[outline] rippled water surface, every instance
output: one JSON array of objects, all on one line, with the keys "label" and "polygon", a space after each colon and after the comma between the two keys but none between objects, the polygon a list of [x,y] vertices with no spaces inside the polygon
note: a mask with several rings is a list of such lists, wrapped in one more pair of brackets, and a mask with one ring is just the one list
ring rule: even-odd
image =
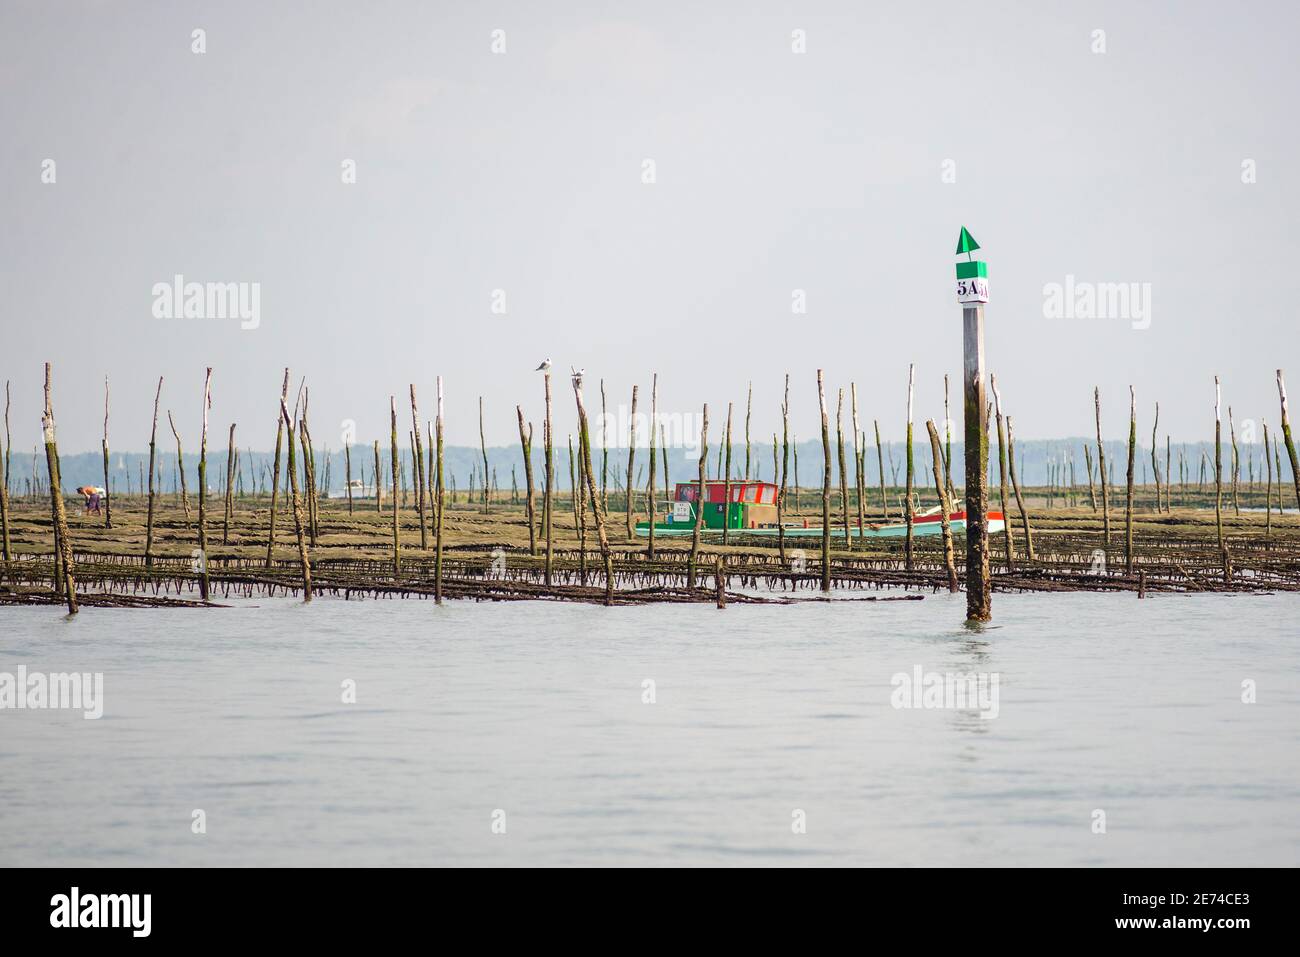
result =
[{"label": "rippled water surface", "polygon": [[[0,710],[0,863],[228,865],[466,864],[1293,865],[1300,863],[1300,600],[1293,596],[995,596],[996,624],[976,634],[961,627],[965,599],[931,595],[918,602],[604,608],[550,603],[448,604],[414,601],[243,601],[223,610],[87,610],[70,621],[51,608],[0,609],[0,670],[104,672],[105,714],[97,722],[72,711]],[[894,709],[890,677],[920,665],[927,671],[997,673],[1000,713],[989,720],[968,709]],[[191,833],[192,810],[206,812],[207,834]],[[1256,682],[1257,703],[1241,702],[1245,679]],[[356,704],[341,702],[346,679],[356,681]],[[1106,834],[1092,832],[1097,809],[1106,812]],[[806,833],[793,833],[796,809],[806,816]],[[647,678],[654,682],[654,703],[643,703]]]}]

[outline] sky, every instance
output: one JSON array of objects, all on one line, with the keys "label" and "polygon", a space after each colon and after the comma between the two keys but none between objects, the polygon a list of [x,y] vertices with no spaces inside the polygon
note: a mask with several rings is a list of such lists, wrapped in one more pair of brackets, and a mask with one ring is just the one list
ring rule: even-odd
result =
[{"label": "sky", "polygon": [[[396,395],[404,445],[412,382],[431,417],[435,375],[445,378],[448,443],[477,444],[480,395],[488,445],[517,442],[516,403],[541,430],[541,358],[554,360],[557,434],[574,430],[569,365],[585,369],[589,404],[604,379],[612,413],[658,372],[660,411],[685,417],[709,402],[712,429],[734,401],[738,428],[751,381],[755,436],[779,429],[782,378],[791,375],[791,429],[803,439],[817,433],[816,369],[824,369],[831,395],[855,382],[865,430],[878,418],[886,440],[904,434],[909,363],[916,363],[916,422],[943,418],[943,376],[961,370],[961,315],[954,288],[953,251],[962,224],[978,239],[990,276],[985,353],[1021,439],[1091,433],[1093,386],[1101,387],[1107,437],[1127,434],[1128,385],[1136,385],[1140,432],[1149,435],[1153,402],[1174,442],[1212,437],[1215,374],[1237,418],[1278,422],[1275,368],[1300,370],[1290,315],[1300,247],[1295,41],[1300,11],[1294,3],[796,3],[36,2],[7,0],[0,9],[0,282],[0,378],[11,380],[13,446],[28,450],[38,440],[43,362],[51,361],[61,450],[99,448],[105,376],[112,382],[111,446],[146,447],[156,381],[189,446],[198,438],[204,369],[213,366],[211,444],[238,422],[241,446],[271,447],[283,368],[308,381],[315,441],[336,448],[350,425],[358,443],[388,436],[390,395]],[[255,321],[186,314],[159,299],[178,274],[188,283],[235,283],[258,303]],[[1117,317],[1051,309],[1050,288],[1134,283],[1131,305]]]}]

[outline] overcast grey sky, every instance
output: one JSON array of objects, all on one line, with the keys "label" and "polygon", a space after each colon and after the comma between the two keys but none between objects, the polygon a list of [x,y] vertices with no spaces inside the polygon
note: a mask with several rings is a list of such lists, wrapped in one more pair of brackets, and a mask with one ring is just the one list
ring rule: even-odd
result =
[{"label": "overcast grey sky", "polygon": [[[953,249],[962,223],[982,242],[991,277],[986,354],[1023,438],[1089,433],[1092,385],[1102,386],[1109,435],[1126,432],[1127,384],[1135,382],[1147,435],[1153,399],[1175,441],[1211,436],[1215,373],[1238,417],[1278,419],[1273,369],[1289,368],[1300,391],[1292,302],[1300,253],[1296,97],[1300,89],[1296,3],[805,3],[5,2],[0,10],[3,326],[0,377],[14,380],[14,445],[29,448],[38,438],[41,362],[53,360],[61,448],[74,451],[98,447],[104,375],[114,382],[113,447],[143,448],[156,376],[191,448],[197,437],[203,369],[213,365],[213,433],[239,422],[241,445],[270,446],[282,367],[309,378],[316,441],[338,447],[337,423],[353,418],[362,443],[387,433],[388,397],[414,381],[431,416],[435,374],[446,378],[449,442],[477,442],[477,396],[486,396],[489,444],[515,442],[514,403],[541,421],[541,380],[530,371],[544,355],[606,379],[613,404],[659,371],[662,409],[681,412],[708,400],[714,420],[755,381],[755,434],[777,428],[782,374],[792,372],[794,431],[816,434],[815,369],[824,366],[832,389],[857,381],[863,417],[894,439],[903,433],[908,361],[917,362],[917,420],[942,417],[942,377],[961,368],[960,314],[953,288]],[[153,287],[179,273],[189,281],[260,283],[260,322],[155,317]],[[1122,319],[1045,318],[1044,284],[1076,281],[1150,283],[1150,328]],[[564,378],[557,381],[558,434],[571,430],[572,398]],[[805,290],[807,314],[792,314],[793,290]],[[194,29],[206,31],[206,53],[192,52]],[[356,162],[356,183],[341,182],[346,159]],[[493,53],[493,30],[504,31],[505,53]],[[509,312],[491,311],[498,288]]]}]

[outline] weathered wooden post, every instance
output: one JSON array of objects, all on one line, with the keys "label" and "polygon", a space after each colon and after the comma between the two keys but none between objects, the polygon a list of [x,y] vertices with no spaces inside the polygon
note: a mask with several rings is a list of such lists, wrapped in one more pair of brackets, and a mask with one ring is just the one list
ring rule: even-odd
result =
[{"label": "weathered wooden post", "polygon": [[999,495],[1000,507],[1003,514],[1004,536],[1007,572],[1012,571],[1014,560],[1014,543],[1007,499],[1008,457],[1006,446],[1007,442],[1000,396],[995,375],[990,374],[990,388],[994,395],[998,449],[999,473]]},{"label": "weathered wooden post", "polygon": [[[648,545],[647,556],[650,561],[655,559],[655,530],[656,460],[657,396],[657,373],[653,373],[652,378],[651,409],[649,428],[649,483],[648,506]],[[748,444],[748,416],[747,419],[746,431],[747,447],[747,472],[749,455]]]},{"label": "weathered wooden post", "polygon": [[176,441],[177,449],[177,469],[179,476],[179,482],[184,515],[187,520],[190,516],[190,507],[188,497],[187,483],[183,461],[183,454],[182,443],[172,415],[169,409],[168,413],[169,423]]},{"label": "weathered wooden post", "polygon": [[111,528],[111,498],[109,494],[109,461],[110,457],[108,443],[109,399],[109,381],[106,375],[105,380],[105,402],[104,431],[102,443],[104,486],[105,491],[104,498],[104,528]]},{"label": "weathered wooden post", "polygon": [[941,518],[945,564],[950,592],[956,594],[959,590],[959,581],[955,565],[955,553],[949,515],[952,507],[947,490],[943,467],[943,460],[938,433],[932,420],[927,420],[927,429],[931,443],[933,463],[933,472],[937,494],[940,500]]},{"label": "weathered wooden post", "polygon": [[1135,453],[1136,449],[1136,427],[1135,388],[1130,385],[1130,423],[1126,480],[1125,539],[1126,574],[1133,574],[1133,518]]},{"label": "weathered wooden post", "polygon": [[1273,471],[1270,453],[1269,435],[1266,421],[1262,421],[1264,460],[1267,472],[1266,495],[1266,522],[1265,539],[1269,539],[1271,532],[1272,488],[1272,479]]},{"label": "weathered wooden post", "polygon": [[692,536],[692,542],[688,562],[687,587],[692,590],[696,587],[697,567],[701,530],[703,519],[707,486],[706,482],[707,454],[708,407],[706,402],[703,407],[700,443],[700,454],[698,470],[699,487],[695,503],[695,519]]},{"label": "weathered wooden post", "polygon": [[436,470],[435,531],[435,604],[442,605],[442,565],[443,543],[444,487],[444,403],[442,379],[439,375],[436,379]]},{"label": "weathered wooden post", "polygon": [[864,436],[860,429],[856,386],[856,382],[851,382],[851,413],[853,433],[853,443],[855,467],[855,481],[857,516],[857,530],[859,538],[863,536],[865,522],[864,505],[864,495],[865,491],[864,478]]},{"label": "weathered wooden post", "polygon": [[397,422],[395,406],[395,396],[390,394],[390,448],[392,492],[392,501],[393,523],[392,527],[393,541],[393,572],[395,577],[400,575],[399,496],[399,464],[397,440]]},{"label": "weathered wooden post", "polygon": [[[1162,512],[1161,498],[1162,494],[1161,476],[1158,465],[1158,443],[1157,434],[1159,418],[1159,404],[1157,400],[1155,407],[1152,434],[1151,459],[1156,498],[1156,513]],[[1166,483],[1169,477],[1166,476]]]},{"label": "weathered wooden post", "polygon": [[427,550],[428,546],[426,512],[426,476],[424,470],[424,456],[418,417],[417,396],[413,382],[409,387],[413,427],[412,431],[414,479],[417,509],[420,528],[421,550]]},{"label": "weathered wooden post", "polygon": [[381,470],[381,459],[378,439],[375,439],[373,446],[374,469],[373,473],[376,502],[376,509],[377,513],[382,513]]},{"label": "weathered wooden post", "polygon": [[629,542],[634,539],[634,510],[633,489],[636,436],[636,414],[638,398],[638,386],[634,384],[632,394],[627,472],[627,478],[625,489],[626,506],[625,511],[626,537]]},{"label": "weathered wooden post", "polygon": [[9,395],[10,385],[7,379],[6,384],[5,428],[5,443],[3,459],[0,463],[0,543],[3,549],[3,557],[7,573],[10,577],[12,586],[16,587],[11,566],[12,556],[8,520],[9,498],[9,459],[11,451],[11,438],[9,434]]},{"label": "weathered wooden post", "polygon": [[956,252],[967,254],[967,261],[956,264],[957,292],[963,313],[963,363],[966,476],[965,486],[967,558],[967,621],[988,621],[991,617],[991,591],[987,521],[987,472],[988,468],[987,407],[984,373],[984,305],[988,300],[987,264],[972,259],[971,253],[980,246],[963,225]]},{"label": "weathered wooden post", "polygon": [[1098,471],[1100,482],[1103,520],[1104,538],[1105,544],[1109,545],[1111,536],[1109,512],[1108,481],[1103,437],[1102,439],[1099,387],[1095,387],[1094,392],[1097,438]]},{"label": "weathered wooden post", "polygon": [[545,541],[544,582],[547,588],[551,587],[553,580],[553,513],[555,481],[554,475],[551,378],[549,368],[544,370],[545,408],[545,418],[543,435],[545,483],[543,493],[543,529]]},{"label": "weathered wooden post", "polygon": [[905,439],[906,472],[905,481],[904,517],[906,526],[905,549],[905,568],[910,572],[913,566],[914,519],[913,494],[914,468],[913,441],[914,363],[909,363],[906,434]]},{"label": "weathered wooden post", "polygon": [[287,476],[290,486],[290,506],[294,521],[296,540],[298,547],[303,587],[304,602],[311,602],[312,596],[310,561],[307,543],[302,501],[298,481],[295,444],[294,426],[287,407],[287,395],[281,398],[281,415],[282,423],[287,429]]},{"label": "weathered wooden post", "polygon": [[720,448],[720,454],[725,453],[725,465],[723,471],[723,484],[724,488],[723,501],[723,526],[722,543],[725,547],[728,543],[730,518],[731,468],[731,456],[732,446],[731,442],[732,430],[733,404],[729,402],[727,420],[725,431],[723,448]]},{"label": "weathered wooden post", "polygon": [[873,419],[873,423],[878,456],[878,469],[880,482],[881,502],[884,518],[887,522],[889,516],[884,463],[884,457],[878,421]]},{"label": "weathered wooden post", "polygon": [[788,476],[790,461],[789,436],[789,373],[785,377],[784,396],[781,408],[783,423],[782,446],[782,458],[780,474],[780,488],[777,498],[778,540],[779,560],[783,565],[786,561],[784,522],[784,514],[788,483]]},{"label": "weathered wooden post", "polygon": [[837,444],[837,453],[842,517],[847,549],[851,550],[853,546],[850,524],[848,500],[847,472],[843,431],[844,391],[841,387],[838,393],[837,415],[836,422]]},{"label": "weathered wooden post", "polygon": [[[599,503],[598,492],[591,466],[590,450],[591,446],[589,425],[582,392],[582,374],[576,373],[570,378],[574,391],[579,423],[579,441],[582,452],[581,458],[588,494],[591,500],[604,567],[605,587],[605,605],[612,605],[614,586],[612,556],[603,514]],[[632,489],[629,483],[628,492]]]},{"label": "weathered wooden post", "polygon": [[483,397],[479,396],[479,417],[481,450],[483,465],[483,476],[484,480],[482,498],[485,513],[487,512],[490,500],[490,494],[491,482],[486,449],[484,429],[484,418]]},{"label": "weathered wooden post", "polygon": [[200,450],[198,469],[199,492],[198,499],[198,524],[200,587],[201,598],[206,602],[209,598],[210,582],[208,568],[206,518],[207,471],[206,462],[208,418],[211,406],[211,382],[212,370],[209,366],[206,371],[203,402]]},{"label": "weathered wooden post", "polygon": [[823,375],[823,370],[817,369],[817,383],[824,462],[822,494],[821,591],[828,593],[831,588],[830,537],[832,533],[830,511],[831,487],[831,476],[832,472],[828,414]]},{"label": "weathered wooden post", "polygon": [[746,417],[745,420],[745,446],[746,450],[745,459],[745,469],[744,478],[747,483],[751,477],[751,451],[750,428],[752,412],[752,380],[748,384]]},{"label": "weathered wooden post", "polygon": [[53,529],[55,533],[55,553],[52,557],[53,563],[61,573],[69,614],[74,615],[78,613],[78,609],[73,569],[73,548],[68,529],[62,490],[56,439],[55,421],[52,410],[51,389],[51,364],[47,362],[45,366],[43,432],[50,485]]},{"label": "weathered wooden post", "polygon": [[526,428],[521,406],[517,406],[517,414],[522,453],[524,462],[526,489],[526,512],[529,530],[529,552],[531,556],[537,556],[536,544],[535,507],[533,471],[531,456],[532,428],[530,423]]},{"label": "weathered wooden post", "polygon": [[[1275,373],[1280,398],[1281,412],[1281,425],[1284,444],[1288,454],[1294,482],[1298,509],[1300,509],[1300,464],[1297,460],[1297,454],[1289,420],[1288,400],[1283,375],[1283,370],[1279,369]],[[1280,488],[1282,480],[1281,472],[1279,467],[1278,478]]]},{"label": "weathered wooden post", "polygon": [[345,478],[347,498],[347,504],[349,516],[353,514],[353,498],[351,482],[352,480],[350,462],[350,443],[344,443],[345,463]]},{"label": "weathered wooden post", "polygon": [[233,509],[233,490],[235,474],[235,448],[234,441],[236,426],[233,422],[229,431],[224,496],[222,545],[228,544],[229,530]]},{"label": "weathered wooden post", "polygon": [[159,404],[163,378],[159,377],[155,401],[149,448],[149,471],[146,527],[145,568],[151,568],[153,563],[152,549],[153,545],[153,525],[155,505],[155,474],[156,434]]},{"label": "weathered wooden post", "polygon": [[[277,429],[272,479],[269,524],[265,568],[271,568],[275,537],[276,509],[279,490],[283,432],[285,424],[282,414],[277,414]],[[286,406],[290,377],[290,369],[285,367],[280,402],[281,407]],[[188,516],[188,504],[185,510]],[[178,438],[178,453],[179,455],[179,437]]]},{"label": "weathered wooden post", "polygon": [[1221,390],[1219,378],[1216,374],[1215,379],[1216,396],[1215,401],[1215,460],[1214,464],[1215,480],[1215,512],[1217,539],[1226,582],[1231,582],[1231,568],[1230,557],[1225,538],[1222,521],[1222,453],[1221,430]]}]

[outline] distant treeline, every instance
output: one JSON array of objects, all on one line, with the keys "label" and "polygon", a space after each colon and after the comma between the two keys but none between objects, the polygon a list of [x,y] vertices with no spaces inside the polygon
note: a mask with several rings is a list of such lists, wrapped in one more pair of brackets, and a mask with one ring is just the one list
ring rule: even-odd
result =
[{"label": "distant treeline", "polygon": [[[1084,446],[1090,447],[1095,470],[1095,442],[1083,439],[1016,441],[1016,469],[1022,484],[1037,486],[1087,486]],[[1161,445],[1156,457],[1162,483],[1166,481],[1166,461],[1174,484],[1213,482],[1213,442]],[[447,487],[482,489],[483,455],[477,447],[449,446],[443,450]],[[874,442],[865,449],[866,484],[879,487],[882,455],[887,485],[902,486],[906,479],[906,451],[904,442],[888,442],[878,452]],[[247,494],[269,492],[274,453],[244,449],[236,451],[236,493]],[[108,484],[110,493],[139,494],[145,482],[148,452],[111,452]],[[488,470],[493,488],[505,492],[524,485],[523,459],[519,446],[487,448]],[[790,482],[806,489],[821,486],[823,464],[820,440],[810,440],[791,445]],[[63,490],[104,483],[101,452],[60,456]],[[10,494],[30,494],[34,475],[39,489],[47,484],[45,457],[13,450],[9,468]],[[317,481],[326,494],[343,493],[345,477],[344,451],[319,449],[315,451]],[[1263,483],[1266,473],[1263,445],[1238,443],[1238,481]],[[699,451],[671,447],[667,455],[669,481],[675,483],[697,479]],[[751,446],[748,476],[761,481],[774,481],[774,452],[770,442]],[[157,457],[157,490],[170,493],[179,487],[176,453],[160,445]],[[1119,440],[1105,442],[1108,481],[1120,486],[1124,481],[1127,463],[1127,443]],[[357,445],[351,448],[352,478],[373,489],[374,447]],[[627,482],[628,449],[609,448],[607,482],[609,490],[620,491]],[[227,471],[227,451],[225,447],[208,452],[209,489],[224,493]],[[914,480],[919,488],[932,484],[931,455],[927,441],[914,444]],[[569,451],[562,440],[555,447],[556,486],[571,489]],[[1138,446],[1134,481],[1141,485],[1153,484],[1151,448]],[[637,448],[633,470],[633,487],[643,490],[648,480],[648,448]],[[732,441],[732,479],[746,476],[745,443]],[[953,482],[961,487],[964,472],[963,445],[954,439],[951,447]],[[1273,462],[1275,482],[1294,483],[1285,450]],[[184,454],[185,480],[191,492],[197,490],[197,453]],[[715,441],[709,447],[707,471],[710,478],[721,478],[723,464]],[[385,487],[392,482],[389,450],[380,448],[380,473]],[[540,438],[533,447],[535,487],[544,480]],[[1224,482],[1232,480],[1232,449],[1225,436],[1223,455]],[[411,451],[399,448],[399,466],[409,484]],[[997,482],[996,436],[990,442],[990,482]],[[851,441],[845,454],[851,485],[855,474]],[[599,481],[605,456],[596,447],[593,464]],[[657,450],[657,486],[663,488],[662,450]],[[833,472],[838,478],[838,460],[832,435]]]}]

